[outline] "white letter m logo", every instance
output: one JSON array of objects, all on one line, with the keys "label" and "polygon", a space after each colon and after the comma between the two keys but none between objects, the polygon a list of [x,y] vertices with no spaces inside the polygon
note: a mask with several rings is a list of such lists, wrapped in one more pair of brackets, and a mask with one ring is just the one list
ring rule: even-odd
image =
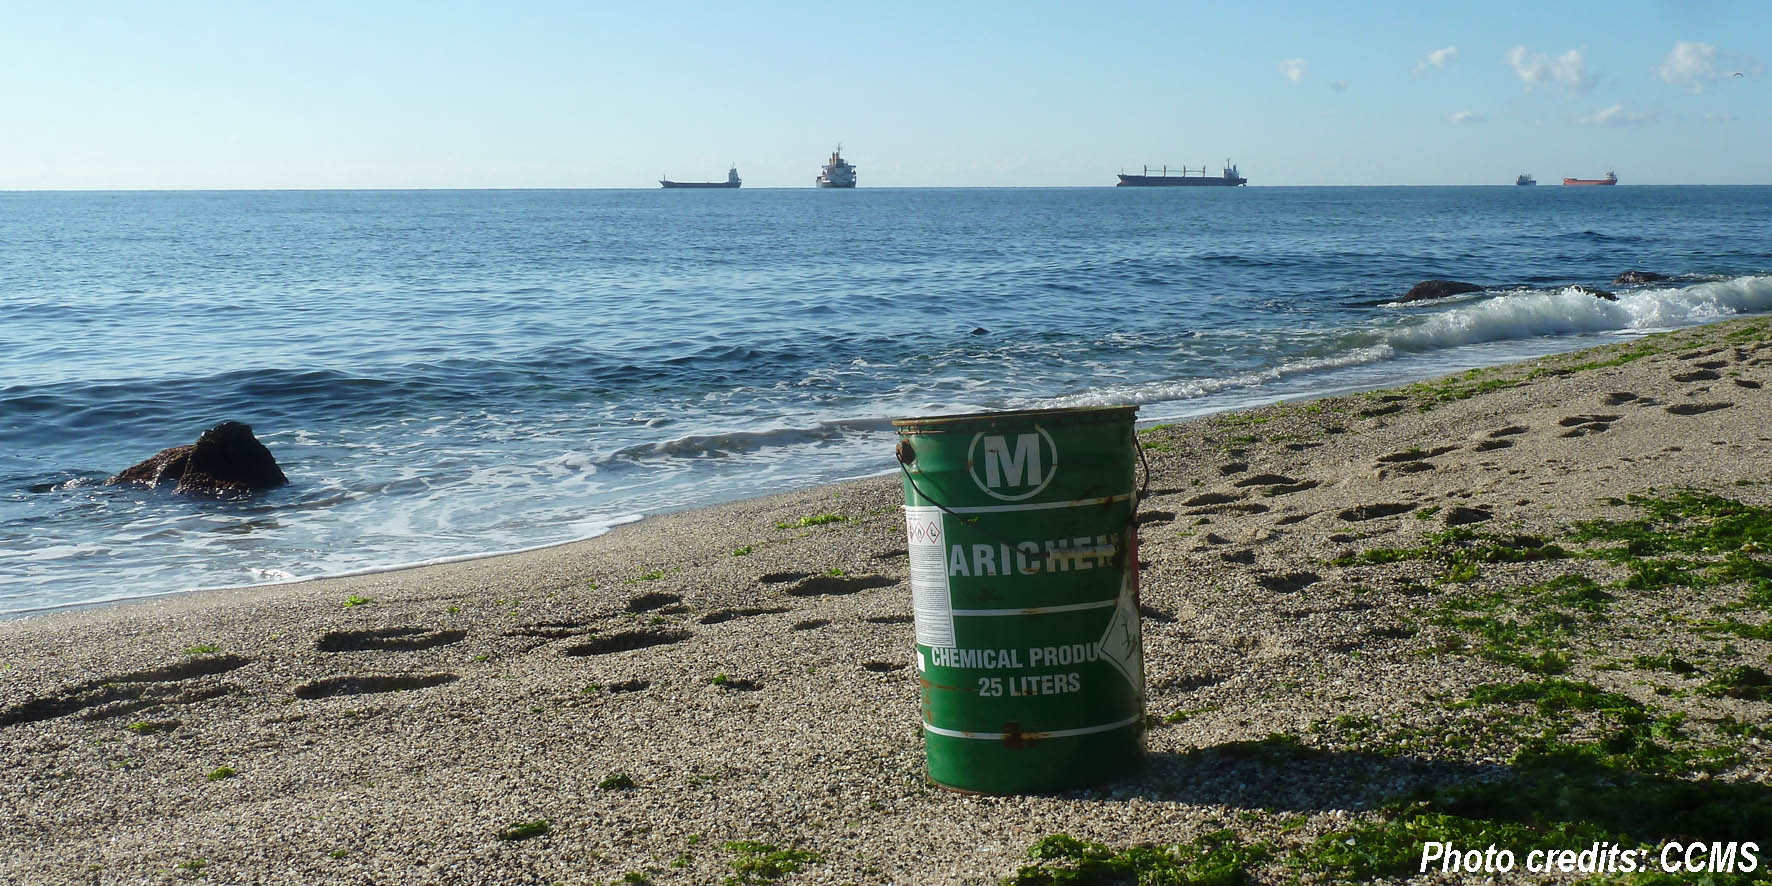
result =
[{"label": "white letter m logo", "polygon": [[1035,426],[1034,432],[1009,435],[974,435],[968,455],[971,475],[981,490],[998,500],[1015,501],[1030,498],[1044,490],[1056,473],[1058,454],[1053,438],[1042,428]]},{"label": "white letter m logo", "polygon": [[1013,453],[1009,449],[1005,436],[986,436],[983,441],[987,485],[992,488],[1001,488],[1006,480],[1009,486],[1036,485],[1042,476],[1038,439],[1035,433],[1016,435]]}]

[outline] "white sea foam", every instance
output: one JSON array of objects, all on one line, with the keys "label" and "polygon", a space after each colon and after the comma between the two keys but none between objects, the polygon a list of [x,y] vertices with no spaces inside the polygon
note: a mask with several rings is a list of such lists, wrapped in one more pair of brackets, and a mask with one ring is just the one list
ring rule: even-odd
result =
[{"label": "white sea foam", "polygon": [[1772,276],[1752,276],[1680,287],[1642,289],[1617,293],[1617,302],[1600,298],[1572,286],[1558,291],[1527,291],[1506,293],[1478,301],[1462,304],[1405,324],[1387,335],[1386,342],[1400,351],[1417,353],[1474,344],[1524,339],[1552,335],[1572,335],[1676,328],[1712,322],[1727,316],[1772,310]]},{"label": "white sea foam", "polygon": [[643,519],[640,514],[628,514],[577,526],[581,534],[574,537],[533,545],[365,567],[326,569],[323,564],[313,574],[302,575],[276,568],[250,568],[249,573],[254,580],[248,584],[177,587],[147,592],[112,594],[0,610],[0,617],[24,616],[86,606],[146,600],[188,592],[229,590],[247,587],[274,585],[325,579],[381,574],[405,569],[450,564],[541,550],[595,537],[617,526]]},{"label": "white sea foam", "polygon": [[662,457],[686,458],[695,457],[724,457],[771,447],[800,444],[829,442],[854,434],[891,430],[891,420],[883,417],[872,419],[825,421],[803,427],[785,427],[711,434],[698,434],[626,447],[614,453],[610,460],[638,461]]}]

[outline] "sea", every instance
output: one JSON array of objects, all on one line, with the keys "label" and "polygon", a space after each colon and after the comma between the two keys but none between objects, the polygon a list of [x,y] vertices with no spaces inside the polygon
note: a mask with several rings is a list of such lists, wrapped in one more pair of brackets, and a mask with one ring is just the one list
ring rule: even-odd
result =
[{"label": "sea", "polygon": [[[1144,423],[1387,385],[1772,310],[1772,187],[1492,187],[113,192],[0,193],[0,615],[11,616],[207,588],[282,582],[525,549],[591,536],[643,516],[893,470],[892,418],[1008,409],[1135,403]],[[286,488],[228,500],[191,499],[162,490],[103,485],[106,477],[227,419],[248,423],[292,479]],[[1401,304],[1397,297],[1427,278],[1477,282],[1484,291],[1443,301]],[[1612,285],[1615,275],[1636,268],[1670,276],[1654,285]],[[1610,302],[1573,287],[1612,289]]]}]

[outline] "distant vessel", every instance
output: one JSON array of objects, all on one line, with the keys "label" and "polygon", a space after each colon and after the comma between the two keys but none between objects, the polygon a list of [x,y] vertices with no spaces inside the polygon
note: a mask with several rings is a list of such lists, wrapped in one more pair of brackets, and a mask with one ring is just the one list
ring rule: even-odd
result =
[{"label": "distant vessel", "polygon": [[741,180],[734,164],[730,170],[726,180],[722,182],[679,182],[661,178],[660,185],[664,188],[730,189],[735,189],[741,187]]},{"label": "distant vessel", "polygon": [[832,154],[829,161],[815,181],[816,186],[820,188],[856,188],[856,167],[850,164],[840,156],[841,145],[839,144]]},{"label": "distant vessel", "polygon": [[1538,183],[1530,174],[1522,173],[1517,178],[1515,184],[1518,186],[1534,186]]},{"label": "distant vessel", "polygon": [[1563,186],[1607,186],[1616,185],[1618,180],[1614,172],[1609,170],[1604,179],[1593,179],[1563,178]]},{"label": "distant vessel", "polygon": [[1230,187],[1245,185],[1247,180],[1239,175],[1237,168],[1227,160],[1220,176],[1208,176],[1204,166],[1197,170],[1191,170],[1183,166],[1178,174],[1172,175],[1167,172],[1167,165],[1160,167],[1160,174],[1151,175],[1148,165],[1144,167],[1142,175],[1118,174],[1118,187],[1142,187],[1207,186]]}]

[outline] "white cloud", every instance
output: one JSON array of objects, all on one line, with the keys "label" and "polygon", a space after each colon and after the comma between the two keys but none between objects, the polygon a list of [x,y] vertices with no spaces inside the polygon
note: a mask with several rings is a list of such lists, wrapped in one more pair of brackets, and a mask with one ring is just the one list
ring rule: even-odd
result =
[{"label": "white cloud", "polygon": [[1287,77],[1294,82],[1300,82],[1304,75],[1306,67],[1306,60],[1302,58],[1284,60],[1281,64],[1281,68]]},{"label": "white cloud", "polygon": [[1481,115],[1469,110],[1462,110],[1452,114],[1450,118],[1452,122],[1456,124],[1485,122],[1485,118]]},{"label": "white cloud", "polygon": [[1681,41],[1676,43],[1661,63],[1652,69],[1667,83],[1690,88],[1693,93],[1702,93],[1705,84],[1759,74],[1763,69],[1760,63],[1749,57],[1718,52],[1713,45],[1689,41]]},{"label": "white cloud", "polygon": [[1590,114],[1576,117],[1572,120],[1576,125],[1617,127],[1653,123],[1657,118],[1656,113],[1627,112],[1621,104],[1617,104]]},{"label": "white cloud", "polygon": [[1418,62],[1414,72],[1420,73],[1431,67],[1437,69],[1443,68],[1459,57],[1460,52],[1456,45],[1449,45],[1447,47],[1429,52]]},{"label": "white cloud", "polygon": [[1524,45],[1515,47],[1508,53],[1507,62],[1529,88],[1540,83],[1552,83],[1564,86],[1573,94],[1585,94],[1593,88],[1596,79],[1586,70],[1585,60],[1579,51],[1572,49],[1553,59],[1545,53],[1530,53]]},{"label": "white cloud", "polygon": [[1680,40],[1655,69],[1665,82],[1676,85],[1689,86],[1694,93],[1702,92],[1704,81],[1723,79],[1715,69],[1716,51],[1714,45]]}]

